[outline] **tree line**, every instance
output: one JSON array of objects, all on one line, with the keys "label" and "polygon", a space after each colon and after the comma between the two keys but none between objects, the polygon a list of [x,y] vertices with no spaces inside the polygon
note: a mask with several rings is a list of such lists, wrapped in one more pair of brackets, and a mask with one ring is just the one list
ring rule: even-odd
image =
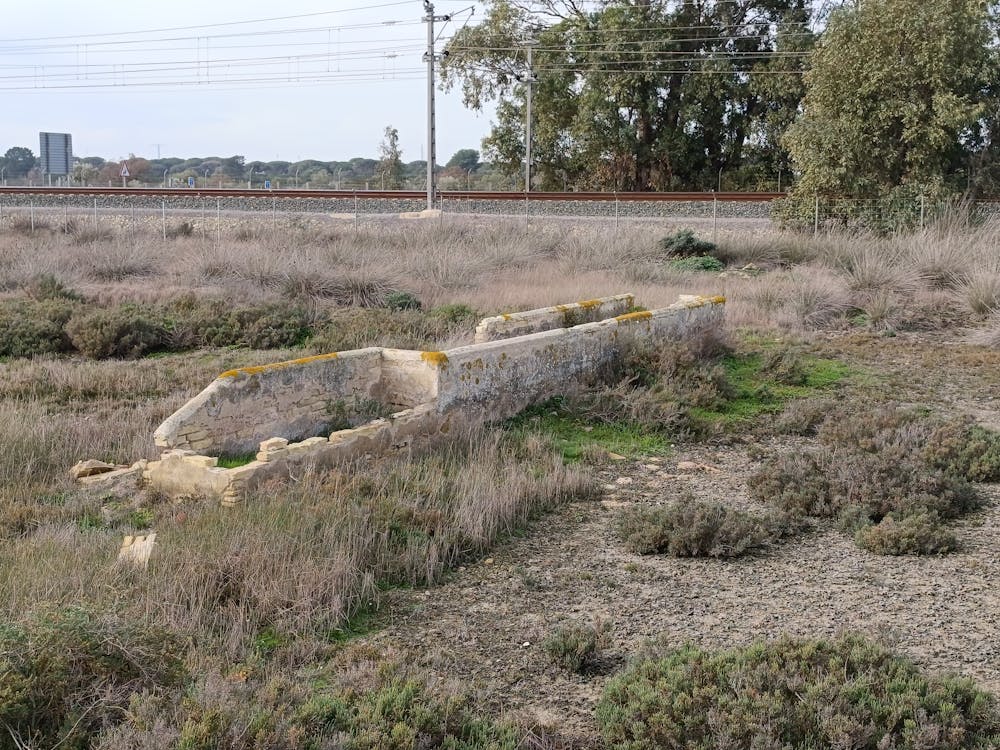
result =
[{"label": "tree line", "polygon": [[484,156],[508,175],[523,170],[528,84],[532,93],[533,150],[537,187],[632,191],[766,189],[795,185],[797,195],[841,195],[880,198],[899,193],[942,195],[997,192],[998,89],[997,8],[994,0],[849,0],[810,3],[806,0],[610,0],[595,4],[573,0],[487,0],[486,21],[457,32],[442,63],[445,88],[459,87],[467,106],[478,111],[493,102],[497,119],[484,144]]},{"label": "tree line", "polygon": [[[380,148],[379,159],[359,157],[344,161],[301,160],[296,162],[280,161],[247,161],[243,156],[192,158],[147,158],[131,154],[127,160],[129,175],[126,183],[132,186],[186,186],[192,179],[197,187],[233,187],[244,186],[263,187],[267,180],[276,188],[357,189],[422,189],[425,183],[426,160],[403,162],[395,129],[388,127],[385,132],[395,134],[392,143],[385,141]],[[459,149],[445,164],[438,167],[438,178],[441,189],[502,189],[511,187],[510,181],[490,165],[481,162],[479,150]],[[7,184],[42,184],[48,178],[40,172],[40,160],[29,147],[13,146],[0,159],[0,169]],[[74,185],[122,185],[121,162],[93,156],[75,158],[71,178]]]}]

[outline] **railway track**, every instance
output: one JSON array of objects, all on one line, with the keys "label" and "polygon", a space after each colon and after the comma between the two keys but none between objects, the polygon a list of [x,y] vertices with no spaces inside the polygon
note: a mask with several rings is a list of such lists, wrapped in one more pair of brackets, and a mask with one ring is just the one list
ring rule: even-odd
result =
[{"label": "railway track", "polygon": [[[317,190],[279,189],[275,190],[249,189],[175,188],[37,187],[8,187],[0,187],[0,195],[79,196],[158,197],[221,198],[326,199],[351,199],[420,200],[426,198],[425,191]],[[656,193],[564,192],[534,192],[440,191],[439,198],[446,200],[518,201],[653,202],[701,202],[715,200],[722,202],[767,202],[784,197],[785,193],[769,192],[678,192]]]}]

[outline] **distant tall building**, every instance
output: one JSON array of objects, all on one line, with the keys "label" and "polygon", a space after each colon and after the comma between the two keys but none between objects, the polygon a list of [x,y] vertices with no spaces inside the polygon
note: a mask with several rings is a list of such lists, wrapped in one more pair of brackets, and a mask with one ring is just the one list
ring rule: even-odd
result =
[{"label": "distant tall building", "polygon": [[72,163],[72,139],[70,134],[40,132],[40,167],[43,175],[65,176],[70,174]]}]

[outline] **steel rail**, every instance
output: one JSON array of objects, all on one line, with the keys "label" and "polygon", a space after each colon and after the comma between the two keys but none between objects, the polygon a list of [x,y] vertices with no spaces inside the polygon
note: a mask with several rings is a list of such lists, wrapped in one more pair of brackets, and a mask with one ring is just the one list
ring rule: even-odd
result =
[{"label": "steel rail", "polygon": [[[198,188],[40,187],[5,186],[0,188],[1,195],[152,197],[171,198],[254,198],[334,200],[347,199],[420,200],[427,197],[424,191],[340,190]],[[439,198],[445,200],[527,201],[640,202],[702,202],[716,200],[722,202],[767,202],[784,197],[786,193],[772,192],[544,192],[476,191],[439,191]]]}]

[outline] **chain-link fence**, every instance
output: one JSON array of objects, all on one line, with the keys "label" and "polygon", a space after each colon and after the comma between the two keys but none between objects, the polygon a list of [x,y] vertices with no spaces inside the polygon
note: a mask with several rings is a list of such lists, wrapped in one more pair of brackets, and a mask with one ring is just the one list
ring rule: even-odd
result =
[{"label": "chain-link fence", "polygon": [[[775,227],[815,233],[845,230],[887,233],[916,230],[947,219],[979,221],[1000,213],[1000,202],[985,201],[964,204],[924,199],[890,202],[878,200],[815,197],[810,200],[719,200],[708,193],[704,199],[672,200],[644,199],[633,194],[613,195],[604,200],[542,199],[537,196],[509,199],[441,194],[436,198],[434,219],[444,222],[460,217],[493,217],[530,223],[549,219],[584,220],[619,223],[649,220],[689,224],[714,235],[721,227]],[[284,197],[279,191],[272,195],[191,196],[52,194],[0,194],[0,227],[15,224],[23,230],[68,227],[89,227],[94,230],[119,228],[171,235],[188,232],[221,237],[242,236],[256,228],[277,227],[290,221],[349,224],[357,227],[418,215],[426,217],[427,199],[410,197],[391,198],[375,197],[359,191],[335,197]]]}]

